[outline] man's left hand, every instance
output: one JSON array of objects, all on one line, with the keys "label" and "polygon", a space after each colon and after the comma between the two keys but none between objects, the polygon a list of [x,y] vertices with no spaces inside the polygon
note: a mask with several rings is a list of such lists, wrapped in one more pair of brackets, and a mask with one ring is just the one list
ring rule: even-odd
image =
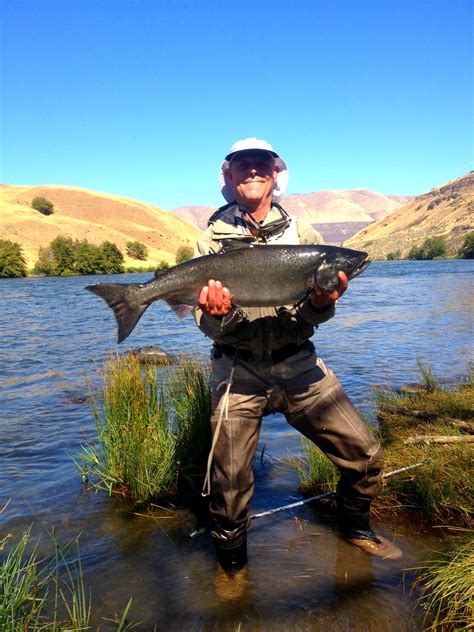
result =
[{"label": "man's left hand", "polygon": [[337,301],[344,293],[348,287],[348,278],[344,272],[340,271],[338,274],[339,280],[339,285],[335,290],[329,293],[325,292],[315,285],[313,287],[313,293],[310,300],[312,306],[316,309],[321,309]]}]

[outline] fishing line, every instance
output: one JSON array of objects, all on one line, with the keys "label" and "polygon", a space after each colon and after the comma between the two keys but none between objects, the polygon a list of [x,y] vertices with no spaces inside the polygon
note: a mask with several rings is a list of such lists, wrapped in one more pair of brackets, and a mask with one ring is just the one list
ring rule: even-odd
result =
[{"label": "fishing line", "polygon": [[[253,520],[280,512],[299,507],[311,502],[333,497],[336,495],[336,491],[330,491],[325,493],[305,499],[286,505],[266,511],[251,515],[249,520]],[[383,475],[381,479],[387,479],[399,474],[419,467],[427,463],[430,459],[424,459],[423,461],[391,471]],[[201,528],[190,533],[188,537],[193,538],[206,532],[206,528]]]}]

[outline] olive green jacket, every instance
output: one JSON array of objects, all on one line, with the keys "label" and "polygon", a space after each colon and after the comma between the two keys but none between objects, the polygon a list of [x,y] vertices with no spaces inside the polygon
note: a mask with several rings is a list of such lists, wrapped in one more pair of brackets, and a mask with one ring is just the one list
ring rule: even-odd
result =
[{"label": "olive green jacket", "polygon": [[[212,316],[203,312],[198,306],[194,310],[194,317],[199,328],[209,337],[220,344],[227,344],[250,350],[257,357],[263,358],[265,353],[282,347],[290,343],[300,344],[314,334],[314,328],[332,318],[335,311],[334,304],[318,310],[310,305],[309,298],[298,304],[276,307],[250,307],[242,308],[237,306],[224,318]],[[208,227],[197,242],[195,248],[195,257],[217,252],[221,249],[223,240],[247,240],[251,237],[253,243],[290,244],[310,245],[324,242],[321,235],[307,223],[293,216],[289,216],[289,225],[278,234],[262,240],[252,236],[244,222],[238,216],[238,205],[228,205],[220,209],[212,216]],[[260,226],[264,227],[282,217],[277,207],[273,206]]]}]

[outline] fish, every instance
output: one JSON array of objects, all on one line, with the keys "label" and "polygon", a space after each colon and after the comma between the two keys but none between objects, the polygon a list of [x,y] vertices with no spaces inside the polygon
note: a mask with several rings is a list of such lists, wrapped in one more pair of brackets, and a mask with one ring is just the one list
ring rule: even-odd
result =
[{"label": "fish", "polygon": [[200,292],[210,279],[218,280],[231,291],[232,305],[244,307],[264,307],[297,304],[308,296],[314,284],[327,292],[333,291],[339,285],[338,272],[343,271],[350,280],[362,273],[370,263],[366,252],[328,245],[255,245],[246,243],[240,247],[224,248],[217,253],[193,258],[168,269],[156,271],[152,279],[143,283],[122,284],[102,283],[86,286],[87,290],[101,297],[114,312],[118,327],[118,343],[123,342],[132,332],[145,310],[155,301],[164,300],[173,310],[179,318],[183,318],[197,305]]}]

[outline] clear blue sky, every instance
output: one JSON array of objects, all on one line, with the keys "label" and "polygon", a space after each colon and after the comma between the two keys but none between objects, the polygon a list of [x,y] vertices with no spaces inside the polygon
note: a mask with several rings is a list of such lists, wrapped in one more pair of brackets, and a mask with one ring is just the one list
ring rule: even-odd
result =
[{"label": "clear blue sky", "polygon": [[465,0],[166,0],[59,0],[2,1],[1,183],[73,185],[137,198],[168,209],[185,204],[221,205],[216,175],[222,158],[236,139],[253,135],[268,140],[287,161],[290,172],[289,193],[304,193],[324,189],[369,188],[382,193],[416,195],[472,170],[472,3]]}]

